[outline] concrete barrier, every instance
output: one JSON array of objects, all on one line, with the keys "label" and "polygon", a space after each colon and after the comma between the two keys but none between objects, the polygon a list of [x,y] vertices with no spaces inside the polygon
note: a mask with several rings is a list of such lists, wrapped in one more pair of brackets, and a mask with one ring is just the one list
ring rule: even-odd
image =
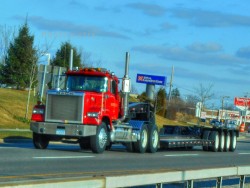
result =
[{"label": "concrete barrier", "polygon": [[[236,167],[213,168],[205,169],[183,170],[184,171],[178,170],[174,171],[174,170],[162,172],[147,173],[141,174],[133,174],[112,176],[100,177],[86,178],[82,178],[66,180],[52,180],[44,182],[33,182],[18,184],[12,184],[0,186],[1,187],[6,187],[29,188],[55,188],[53,187],[67,188],[71,187],[78,188],[86,187],[91,188],[98,188],[102,187],[107,188],[126,187],[146,185],[158,184],[177,182],[189,182],[195,180],[210,179],[217,178],[221,180],[223,177],[240,177],[241,182],[240,180],[239,184],[244,186],[245,176],[250,176],[250,166],[240,166]],[[192,184],[188,187],[192,187]],[[221,185],[221,181],[219,182]]]}]

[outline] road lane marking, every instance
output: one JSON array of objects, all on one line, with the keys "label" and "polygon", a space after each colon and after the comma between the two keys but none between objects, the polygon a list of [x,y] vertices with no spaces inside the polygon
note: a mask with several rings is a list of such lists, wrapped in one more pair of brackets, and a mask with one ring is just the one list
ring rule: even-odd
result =
[{"label": "road lane marking", "polygon": [[250,153],[237,153],[240,155],[250,155]]},{"label": "road lane marking", "polygon": [[83,158],[90,158],[95,156],[56,156],[54,157],[33,157],[33,159],[68,159]]},{"label": "road lane marking", "polygon": [[199,156],[199,154],[171,154],[169,155],[163,155],[166,157],[179,157],[192,156]]}]

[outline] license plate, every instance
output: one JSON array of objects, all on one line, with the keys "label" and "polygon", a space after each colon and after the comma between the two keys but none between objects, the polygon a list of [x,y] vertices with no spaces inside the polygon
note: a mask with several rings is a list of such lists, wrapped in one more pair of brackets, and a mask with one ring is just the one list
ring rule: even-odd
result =
[{"label": "license plate", "polygon": [[65,129],[57,129],[56,132],[57,135],[65,135]]}]

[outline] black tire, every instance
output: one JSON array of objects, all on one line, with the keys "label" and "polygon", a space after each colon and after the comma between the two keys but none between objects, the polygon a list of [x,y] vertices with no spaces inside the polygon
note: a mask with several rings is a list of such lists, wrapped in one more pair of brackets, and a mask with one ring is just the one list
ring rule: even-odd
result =
[{"label": "black tire", "polygon": [[230,146],[229,151],[234,152],[236,148],[237,143],[237,139],[236,134],[233,130],[230,135]]},{"label": "black tire", "polygon": [[[203,133],[203,137],[202,135],[203,140],[208,140],[209,139],[210,131],[209,130],[205,130]],[[203,151],[208,151],[208,145],[203,145]]]},{"label": "black tire", "polygon": [[79,145],[81,149],[82,150],[87,150],[91,148],[90,143],[90,137],[87,137],[79,139]]},{"label": "black tire", "polygon": [[102,122],[102,124],[97,127],[97,130],[96,135],[90,137],[90,144],[92,152],[97,153],[103,153],[103,152],[106,148],[108,140],[108,135],[107,130],[106,123]]},{"label": "black tire", "polygon": [[225,135],[225,140],[224,151],[227,152],[229,151],[231,143],[231,139],[230,132],[226,132]]},{"label": "black tire", "polygon": [[145,153],[146,149],[147,149],[148,141],[148,133],[147,126],[143,125],[141,128],[140,133],[140,139],[136,142],[134,144],[134,148],[136,152],[141,153]]},{"label": "black tire", "polygon": [[225,147],[225,135],[223,131],[221,131],[221,133],[219,135],[219,147],[218,151],[223,152]]},{"label": "black tire", "polygon": [[217,131],[211,131],[211,133],[209,137],[209,141],[210,140],[214,141],[214,144],[211,146],[209,148],[210,151],[217,152],[219,148],[219,135]]},{"label": "black tire", "polygon": [[105,149],[106,150],[110,150],[112,147],[112,143],[110,141],[109,145],[108,143]]},{"label": "black tire", "polygon": [[33,133],[33,143],[35,148],[38,149],[46,149],[48,146],[49,142],[49,138],[45,135],[38,134],[34,132]]},{"label": "black tire", "polygon": [[159,134],[158,130],[156,126],[152,126],[150,130],[149,128],[148,137],[148,146],[147,151],[151,153],[155,153],[157,151],[159,143]]},{"label": "black tire", "polygon": [[128,152],[134,152],[135,148],[134,150],[134,143],[130,142],[132,143],[124,143],[124,145],[126,148]]}]

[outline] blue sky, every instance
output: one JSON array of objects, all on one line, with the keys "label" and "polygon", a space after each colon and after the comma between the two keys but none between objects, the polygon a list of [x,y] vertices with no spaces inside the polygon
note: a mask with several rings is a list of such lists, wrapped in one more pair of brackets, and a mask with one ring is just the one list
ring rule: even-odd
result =
[{"label": "blue sky", "polygon": [[[199,0],[145,1],[124,1],[112,0],[108,1],[52,0],[1,0],[1,9],[0,26],[6,25],[12,27],[17,27],[23,24],[27,15],[31,32],[35,37],[35,44],[41,48],[46,44],[50,44],[49,53],[54,54],[62,42],[69,41],[75,46],[91,54],[91,62],[100,62],[102,67],[106,67],[113,71],[121,78],[124,72],[125,51],[130,52],[130,76],[137,91],[142,92],[146,85],[135,83],[136,73],[166,76],[169,83],[172,65],[175,70],[174,74],[173,87],[179,89],[182,96],[195,95],[195,89],[201,84],[205,85],[213,84],[213,91],[215,95],[214,101],[219,105],[222,96],[230,96],[229,103],[233,103],[234,96],[242,97],[250,90],[250,10],[250,1],[244,0],[221,0],[217,1]],[[169,87],[167,83],[167,92]]]}]

